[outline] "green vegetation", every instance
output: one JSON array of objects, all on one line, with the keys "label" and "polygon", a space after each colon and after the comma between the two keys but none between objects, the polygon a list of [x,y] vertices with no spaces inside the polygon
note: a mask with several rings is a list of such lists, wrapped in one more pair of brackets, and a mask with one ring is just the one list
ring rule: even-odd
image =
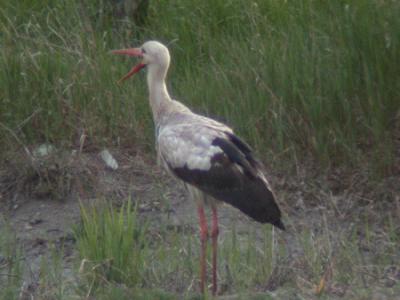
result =
[{"label": "green vegetation", "polygon": [[[133,61],[112,57],[108,50],[140,44],[145,40],[158,39],[168,44],[172,52],[173,60],[169,83],[172,94],[198,111],[219,117],[233,126],[263,153],[274,153],[276,158],[287,158],[291,161],[306,154],[328,166],[337,165],[355,166],[368,165],[379,175],[391,174],[394,161],[394,132],[399,121],[400,61],[400,3],[396,1],[333,1],[321,2],[309,0],[297,1],[174,1],[151,1],[147,21],[141,28],[126,20],[118,20],[113,15],[108,4],[98,1],[79,2],[27,1],[10,2],[2,0],[0,7],[1,44],[0,63],[0,97],[1,105],[0,118],[3,125],[14,131],[23,142],[29,144],[45,141],[73,145],[84,133],[96,144],[145,145],[152,143],[151,124],[145,84],[139,76],[120,87],[115,81],[129,69]],[[14,143],[14,138],[6,131],[2,135],[7,145]]]},{"label": "green vegetation", "polygon": [[[288,224],[294,230],[288,235],[277,235],[268,227],[250,226],[237,231],[238,221],[234,220],[221,234],[218,265],[220,289],[223,295],[233,295],[234,299],[273,299],[269,291],[274,291],[276,299],[296,299],[295,295],[312,300],[317,296],[328,299],[333,296],[355,299],[366,299],[373,291],[377,299],[394,296],[400,292],[398,277],[399,246],[400,241],[392,222],[396,212],[388,214],[388,219],[378,227],[358,223],[351,228],[334,230],[339,225],[336,219],[323,214],[323,223],[318,231],[300,227],[296,228]],[[202,299],[197,293],[198,276],[199,240],[197,234],[190,228],[186,231],[164,226],[148,226],[138,219],[136,213],[127,200],[127,205],[118,210],[107,205],[101,205],[82,208],[82,222],[75,230],[77,250],[75,266],[69,273],[63,272],[63,249],[52,246],[52,254],[47,258],[43,258],[38,275],[39,284],[33,292],[40,299],[114,299]],[[0,248],[1,259],[0,266],[0,299],[15,299],[23,288],[22,281],[23,264],[10,227],[6,225],[1,233]],[[371,217],[371,212],[367,211],[359,217],[366,220]],[[210,299],[209,294],[203,299]]]},{"label": "green vegetation", "polygon": [[[374,187],[374,192],[357,190],[354,186],[363,185],[371,175],[380,178],[395,173],[400,125],[400,1],[355,1],[271,0],[241,1],[212,0],[174,1],[151,0],[146,20],[138,27],[132,20],[115,18],[109,1],[0,0],[0,153],[46,142],[57,145],[57,149],[79,149],[84,140],[96,146],[153,150],[153,130],[143,73],[120,86],[116,82],[136,62],[111,55],[109,50],[138,45],[147,40],[156,39],[168,45],[173,56],[168,84],[172,95],[199,112],[219,119],[231,125],[255,147],[263,160],[282,168],[312,164],[360,171],[361,175],[351,180],[349,187],[337,199],[334,190],[317,181],[304,187],[304,177],[293,192],[290,177],[280,192],[283,207],[294,211],[286,223],[289,231],[286,235],[276,234],[267,226],[247,227],[237,219],[221,230],[218,265],[220,290],[224,296],[240,299],[270,299],[272,290],[278,299],[305,298],[383,299],[400,294],[399,277],[399,216],[396,184],[388,181]],[[161,224],[151,225],[140,217],[129,202],[119,210],[111,206],[81,207],[81,225],[74,229],[75,244],[70,241],[69,250],[76,250],[73,265],[66,268],[62,248],[50,243],[51,256],[43,258],[31,292],[40,299],[204,299],[197,295],[199,242],[194,223],[182,228]],[[0,299],[16,299],[27,289],[23,255],[12,228],[0,218]],[[41,164],[46,173],[37,174],[49,196],[64,198],[70,191],[69,163]],[[22,176],[11,176],[5,173],[3,182],[9,186],[30,183]],[[160,181],[160,191],[166,183]]]},{"label": "green vegetation", "polygon": [[0,299],[17,299],[18,295],[22,282],[22,259],[21,254],[20,247],[17,243],[17,240],[14,233],[0,214]]},{"label": "green vegetation", "polygon": [[76,234],[78,243],[77,247],[82,259],[81,269],[83,273],[88,269],[90,286],[96,286],[103,281],[108,282],[110,281],[123,283],[134,284],[138,283],[140,276],[143,271],[145,259],[143,257],[146,253],[146,247],[143,234],[144,230],[136,225],[136,214],[131,211],[131,203],[129,200],[127,205],[118,212],[111,208],[97,208],[93,207],[90,211],[82,206],[81,212],[82,220],[82,228],[78,228]]},{"label": "green vegetation", "polygon": [[[105,295],[106,299],[114,299],[111,297],[136,297],[140,299],[149,299],[153,297],[164,299],[175,299],[179,295],[184,295],[189,299],[197,294],[198,263],[200,246],[197,233],[190,231],[179,232],[173,228],[144,226],[137,220],[136,211],[132,210],[129,203],[118,211],[111,207],[93,207],[89,209],[82,207],[82,225],[76,231],[77,246],[81,260],[80,269],[81,275],[88,279],[81,288],[85,295]],[[262,244],[257,241],[255,230],[246,236],[238,235],[235,229],[237,224],[233,223],[233,230],[226,233],[221,244],[219,266],[223,290],[246,295],[248,290],[257,285],[264,284],[265,279],[270,276],[278,260],[285,255],[284,247],[277,244],[272,237],[270,227],[262,228]],[[174,291],[172,295],[166,291]]]}]

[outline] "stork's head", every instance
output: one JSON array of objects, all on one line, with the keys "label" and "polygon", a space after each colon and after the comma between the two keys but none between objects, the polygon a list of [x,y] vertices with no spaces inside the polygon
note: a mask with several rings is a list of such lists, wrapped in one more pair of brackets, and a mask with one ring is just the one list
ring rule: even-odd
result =
[{"label": "stork's head", "polygon": [[120,54],[124,55],[138,57],[142,60],[130,70],[124,77],[120,79],[120,83],[125,80],[142,69],[147,66],[150,68],[159,70],[162,72],[166,72],[168,68],[170,61],[170,57],[169,53],[168,48],[159,42],[155,41],[149,41],[144,43],[141,47],[137,48],[132,48],[117,50],[113,50],[112,53],[116,54]]}]

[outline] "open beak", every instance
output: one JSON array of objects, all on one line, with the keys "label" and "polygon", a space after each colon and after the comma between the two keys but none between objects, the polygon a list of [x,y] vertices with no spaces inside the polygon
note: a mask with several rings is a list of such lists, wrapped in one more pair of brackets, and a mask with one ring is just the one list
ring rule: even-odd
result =
[{"label": "open beak", "polygon": [[[131,56],[136,57],[143,57],[143,53],[141,49],[139,48],[130,48],[128,49],[112,50],[111,53],[115,54]],[[122,82],[130,77],[134,74],[138,72],[146,66],[147,65],[142,62],[141,62],[135,66],[123,77],[118,81],[118,83],[122,83]]]}]

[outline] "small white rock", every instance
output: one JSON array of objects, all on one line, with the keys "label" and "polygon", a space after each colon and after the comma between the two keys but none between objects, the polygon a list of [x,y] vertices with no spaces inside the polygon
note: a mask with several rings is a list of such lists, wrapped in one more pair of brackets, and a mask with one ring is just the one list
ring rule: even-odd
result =
[{"label": "small white rock", "polygon": [[118,164],[114,157],[111,154],[106,148],[105,150],[104,150],[100,152],[100,156],[103,160],[107,166],[113,170],[119,169],[118,168]]},{"label": "small white rock", "polygon": [[53,145],[49,144],[41,144],[41,145],[34,149],[33,154],[36,157],[43,157],[48,155],[54,152],[55,148]]}]

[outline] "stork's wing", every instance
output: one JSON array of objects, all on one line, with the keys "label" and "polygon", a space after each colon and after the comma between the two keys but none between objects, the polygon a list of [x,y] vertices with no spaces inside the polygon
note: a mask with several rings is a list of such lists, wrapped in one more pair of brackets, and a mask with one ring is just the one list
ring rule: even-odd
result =
[{"label": "stork's wing", "polygon": [[160,133],[158,139],[159,154],[165,165],[175,176],[217,199],[228,203],[237,208],[257,221],[263,223],[270,223],[284,230],[281,220],[281,214],[267,181],[261,171],[260,165],[254,158],[249,146],[231,132],[226,132],[203,126],[195,126],[186,124],[163,129]]}]

